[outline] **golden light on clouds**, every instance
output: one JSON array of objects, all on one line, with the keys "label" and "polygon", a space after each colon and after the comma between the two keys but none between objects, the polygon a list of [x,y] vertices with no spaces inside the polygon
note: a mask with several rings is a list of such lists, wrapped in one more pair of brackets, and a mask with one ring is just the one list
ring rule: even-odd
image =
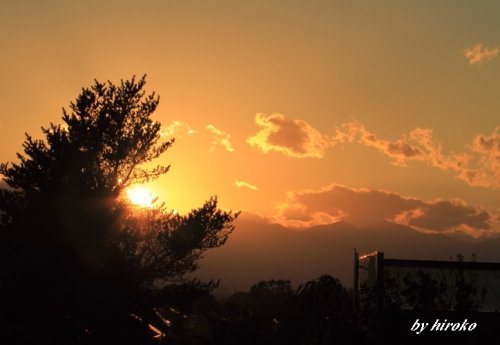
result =
[{"label": "golden light on clouds", "polygon": [[485,47],[482,43],[479,43],[474,46],[464,49],[463,52],[464,56],[469,60],[469,64],[473,65],[480,62],[485,61],[491,60],[497,56],[500,51],[498,47],[493,48],[489,48]]},{"label": "golden light on clouds", "polygon": [[212,144],[211,151],[213,151],[214,150],[216,145],[219,145],[223,147],[229,152],[235,152],[235,150],[230,141],[231,135],[217,128],[213,125],[208,125],[206,128],[210,133],[212,137]]},{"label": "golden light on clouds", "polygon": [[163,137],[172,138],[181,138],[187,136],[191,136],[198,133],[198,132],[187,123],[181,121],[175,120],[164,126],[161,132],[161,136]]},{"label": "golden light on clouds", "polygon": [[322,134],[316,129],[303,120],[297,119],[288,119],[282,114],[275,114],[269,115],[261,114],[257,114],[255,118],[255,122],[260,128],[259,132],[247,139],[247,143],[265,153],[272,151],[276,151],[295,158],[322,158],[327,148],[331,146],[328,136]]},{"label": "golden light on clouds", "polygon": [[344,123],[336,128],[331,135],[321,132],[303,120],[286,118],[284,114],[275,114],[271,115],[257,114],[255,120],[260,129],[255,135],[247,139],[248,144],[264,153],[275,151],[287,156],[297,158],[324,158],[326,151],[336,146],[354,143],[373,148],[391,159],[391,164],[402,167],[407,167],[407,163],[413,161],[419,161],[442,171],[449,171],[456,177],[472,186],[478,186],[496,188],[500,186],[499,146],[500,127],[496,127],[491,134],[479,134],[472,140],[472,144],[466,143],[461,150],[451,151],[445,151],[440,140],[435,139],[433,129],[417,127],[406,133],[402,134],[400,139],[390,140],[381,138],[375,133],[367,129],[364,124],[356,120]]},{"label": "golden light on clouds", "polygon": [[304,228],[344,220],[360,227],[387,221],[409,226],[427,232],[442,233],[453,232],[459,230],[469,234],[474,237],[490,233],[496,225],[498,213],[494,211],[489,211],[482,207],[471,205],[460,199],[442,199],[426,200],[380,189],[355,188],[336,184],[317,189],[312,189],[289,192],[287,198],[279,207],[279,213],[275,219],[279,223],[289,227]]},{"label": "golden light on clouds", "polygon": [[238,188],[246,188],[252,190],[259,190],[257,189],[259,188],[254,185],[245,181],[240,180],[236,180],[234,183],[234,186]]}]

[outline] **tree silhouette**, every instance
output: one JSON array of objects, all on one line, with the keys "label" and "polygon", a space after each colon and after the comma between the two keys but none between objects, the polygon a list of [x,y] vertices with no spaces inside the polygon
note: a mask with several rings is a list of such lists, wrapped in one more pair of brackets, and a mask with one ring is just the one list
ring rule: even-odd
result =
[{"label": "tree silhouette", "polygon": [[41,128],[46,140],[36,140],[27,134],[23,144],[24,154],[18,154],[19,163],[2,163],[0,169],[8,188],[0,189],[0,306],[9,318],[0,337],[14,344],[13,334],[19,343],[29,343],[41,339],[71,343],[107,342],[114,343],[135,343],[132,328],[126,326],[131,314],[143,311],[154,304],[151,291],[160,289],[194,271],[205,250],[222,245],[234,228],[232,224],[237,215],[217,209],[217,200],[214,196],[201,207],[184,216],[170,213],[162,206],[147,210],[135,208],[122,197],[124,189],[133,184],[145,182],[165,174],[170,167],[162,165],[149,169],[144,166],[160,156],[172,145],[173,140],[161,142],[161,125],[151,119],[160,98],[143,90],[147,79],[143,78],[123,81],[119,84],[95,82],[90,88],[83,88],[75,102],[70,103],[70,111],[63,110],[63,125],[50,124],[49,128]]},{"label": "tree silhouette", "polygon": [[296,336],[297,340],[295,343],[306,344],[352,343],[353,331],[354,327],[353,320],[354,316],[352,308],[352,297],[348,291],[343,287],[338,279],[328,275],[323,275],[302,285],[297,289],[296,315],[298,315],[296,328],[301,327],[301,334]]},{"label": "tree silhouette", "polygon": [[229,297],[222,305],[222,318],[224,325],[224,335],[218,339],[218,344],[353,344],[362,343],[361,334],[354,334],[357,330],[354,321],[355,314],[352,305],[352,295],[343,287],[338,279],[328,275],[324,275],[299,286],[297,290],[292,289],[291,280],[273,279],[259,282],[252,286],[249,293],[238,292]]}]

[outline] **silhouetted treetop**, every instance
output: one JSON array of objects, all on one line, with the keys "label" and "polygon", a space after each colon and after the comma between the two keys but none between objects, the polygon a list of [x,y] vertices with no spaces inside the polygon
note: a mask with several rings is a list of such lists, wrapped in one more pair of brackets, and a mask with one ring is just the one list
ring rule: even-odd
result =
[{"label": "silhouetted treetop", "polygon": [[64,126],[51,124],[49,128],[41,128],[47,140],[37,140],[26,134],[26,139],[23,145],[24,154],[17,154],[21,163],[8,165],[4,164],[0,167],[0,173],[4,174],[7,182],[10,186],[21,190],[28,195],[47,192],[54,193],[65,191],[69,193],[78,192],[92,194],[116,194],[131,183],[141,183],[166,173],[169,167],[160,165],[152,169],[146,169],[142,165],[157,158],[171,146],[173,139],[160,144],[161,130],[160,123],[152,120],[151,116],[158,104],[159,98],[153,93],[147,95],[143,89],[146,81],[144,75],[141,79],[122,80],[118,86],[110,82],[102,83],[95,80],[91,88],[83,88],[76,101],[70,103],[70,111],[63,109]]}]

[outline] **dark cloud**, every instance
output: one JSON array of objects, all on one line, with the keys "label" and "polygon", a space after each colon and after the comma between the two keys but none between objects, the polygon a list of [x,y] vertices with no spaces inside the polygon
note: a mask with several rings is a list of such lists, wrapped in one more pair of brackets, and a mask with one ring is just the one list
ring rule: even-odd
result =
[{"label": "dark cloud", "polygon": [[416,157],[421,155],[421,151],[417,148],[413,147],[410,145],[402,141],[398,141],[394,142],[389,142],[387,145],[387,150],[388,154],[393,155],[401,155],[407,158],[411,158]]},{"label": "dark cloud", "polygon": [[483,230],[491,230],[491,225],[492,217],[488,212],[469,206],[460,200],[440,200],[433,202],[427,203],[414,213],[413,217],[409,217],[408,221],[409,225],[431,230],[440,231],[451,230],[464,225],[474,229]]},{"label": "dark cloud", "polygon": [[477,151],[494,154],[496,155],[500,154],[500,125],[489,135],[479,135],[475,138],[474,142],[474,146]]},{"label": "dark cloud", "polygon": [[339,185],[332,185],[319,190],[308,190],[290,193],[288,199],[281,207],[281,216],[288,221],[295,221],[295,226],[308,226],[320,223],[320,219],[327,222],[330,220],[346,220],[356,225],[362,226],[372,224],[382,220],[391,220],[404,211],[408,211],[416,208],[422,205],[422,202],[413,198],[405,198],[395,193],[379,190],[357,189]]},{"label": "dark cloud", "polygon": [[289,193],[287,200],[281,205],[277,219],[284,225],[296,227],[304,227],[344,220],[358,226],[366,226],[382,221],[389,221],[414,227],[424,231],[433,232],[443,232],[462,231],[473,234],[479,234],[484,231],[498,231],[491,225],[496,222],[496,216],[481,208],[468,205],[463,200],[440,200],[426,201],[383,190],[357,189],[335,184],[318,190],[306,190]]}]

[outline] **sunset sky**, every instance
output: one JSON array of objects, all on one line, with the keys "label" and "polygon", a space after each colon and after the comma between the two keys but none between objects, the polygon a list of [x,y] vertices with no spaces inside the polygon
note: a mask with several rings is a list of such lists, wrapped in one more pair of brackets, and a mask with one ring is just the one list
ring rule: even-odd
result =
[{"label": "sunset sky", "polygon": [[162,123],[164,139],[175,137],[176,141],[158,163],[171,164],[170,172],[148,187],[169,207],[183,212],[200,205],[212,195],[218,195],[221,208],[253,212],[294,228],[343,220],[359,225],[369,225],[385,219],[428,232],[464,231],[476,237],[500,231],[500,5],[498,1],[210,1],[0,1],[0,162],[15,161],[26,132],[41,139],[41,126],[61,122],[62,109],[95,79],[116,81],[147,74],[147,91],[154,91],[162,97],[154,118]]}]

